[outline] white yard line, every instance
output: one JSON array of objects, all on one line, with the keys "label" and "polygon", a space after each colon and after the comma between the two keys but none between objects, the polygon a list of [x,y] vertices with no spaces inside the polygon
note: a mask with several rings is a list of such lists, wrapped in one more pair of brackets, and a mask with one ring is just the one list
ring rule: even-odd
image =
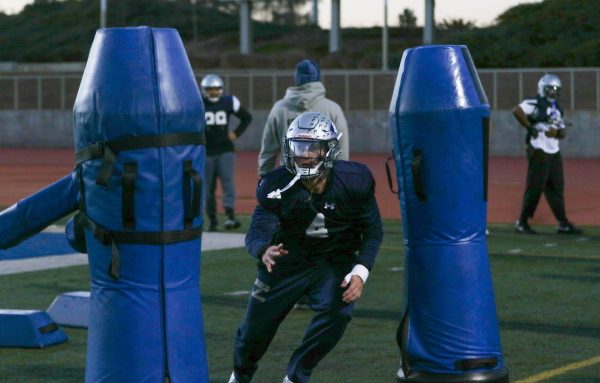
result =
[{"label": "white yard line", "polygon": [[[60,268],[88,264],[87,254],[73,253],[62,255],[55,255],[0,261],[0,275],[4,275],[43,270]],[[202,250],[205,251],[244,247],[244,242],[245,234],[233,233],[203,233],[202,242]],[[56,227],[45,229],[45,232],[64,232],[64,228]]]}]

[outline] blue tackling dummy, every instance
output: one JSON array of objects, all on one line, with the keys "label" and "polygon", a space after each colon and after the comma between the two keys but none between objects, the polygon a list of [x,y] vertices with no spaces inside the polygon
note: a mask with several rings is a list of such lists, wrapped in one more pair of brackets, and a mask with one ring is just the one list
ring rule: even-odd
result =
[{"label": "blue tackling dummy", "polygon": [[400,382],[508,382],[508,372],[503,362],[486,239],[487,169],[490,109],[469,52],[465,46],[428,46],[405,50],[401,63],[390,108],[390,125],[392,130],[405,240],[405,258],[404,315],[397,335],[403,358]]},{"label": "blue tackling dummy", "polygon": [[72,174],[0,214],[1,246],[6,247],[16,244],[59,218],[79,209],[79,213],[67,226],[67,235],[73,247],[89,254],[91,294],[86,373],[86,382],[209,382],[199,286],[202,215],[202,178],[205,158],[204,111],[199,90],[179,35],[176,30],[139,27],[98,30],[93,43],[74,107],[74,131],[77,166]]}]

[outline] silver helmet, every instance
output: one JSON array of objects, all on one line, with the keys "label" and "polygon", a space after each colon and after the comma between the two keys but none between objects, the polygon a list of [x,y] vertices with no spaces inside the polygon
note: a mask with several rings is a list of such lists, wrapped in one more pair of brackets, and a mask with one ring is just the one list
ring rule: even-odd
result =
[{"label": "silver helmet", "polygon": [[560,78],[555,75],[550,74],[546,74],[539,79],[538,84],[538,95],[546,99],[551,102],[557,101],[562,85]]},{"label": "silver helmet", "polygon": [[316,177],[327,172],[333,165],[336,156],[340,153],[339,144],[339,139],[341,135],[331,120],[322,114],[314,112],[306,112],[297,117],[290,125],[287,131],[284,144],[284,160],[286,168],[300,178],[306,179]]},{"label": "silver helmet", "polygon": [[[202,80],[200,85],[203,95],[207,98],[212,102],[218,101],[221,96],[223,92],[224,83],[220,76],[213,74],[207,74]],[[218,97],[211,97],[208,92],[208,89],[218,89]]]}]

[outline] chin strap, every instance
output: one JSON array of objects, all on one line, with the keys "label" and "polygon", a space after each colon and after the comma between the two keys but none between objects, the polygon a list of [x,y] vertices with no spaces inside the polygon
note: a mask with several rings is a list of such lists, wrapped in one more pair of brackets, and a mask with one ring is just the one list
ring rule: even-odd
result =
[{"label": "chin strap", "polygon": [[293,186],[301,177],[300,173],[296,173],[295,177],[282,189],[278,189],[269,193],[266,198],[273,199],[281,199],[281,194]]}]

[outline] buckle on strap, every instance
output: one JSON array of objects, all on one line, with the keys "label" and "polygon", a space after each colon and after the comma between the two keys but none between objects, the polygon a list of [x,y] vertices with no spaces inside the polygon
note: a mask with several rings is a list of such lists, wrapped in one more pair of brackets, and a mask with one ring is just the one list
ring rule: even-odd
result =
[{"label": "buckle on strap", "polygon": [[104,186],[107,186],[111,178],[114,171],[114,167],[117,161],[115,152],[114,152],[109,144],[102,143],[103,150],[102,163],[96,180],[96,184]]},{"label": "buckle on strap", "polygon": [[88,146],[90,159],[91,158],[92,159],[102,158],[104,154],[105,146],[105,142],[103,141],[99,141]]},{"label": "buckle on strap", "polygon": [[105,141],[100,141],[88,145],[83,149],[77,152],[75,156],[75,161],[77,165],[81,163],[89,160],[102,158],[104,154],[105,146]]},{"label": "buckle on strap", "polygon": [[[111,232],[104,229],[98,225],[94,224],[93,227],[93,232],[94,236],[98,241],[104,245],[109,245],[112,241],[112,237]],[[88,219],[89,223],[90,222],[92,221]]]}]

